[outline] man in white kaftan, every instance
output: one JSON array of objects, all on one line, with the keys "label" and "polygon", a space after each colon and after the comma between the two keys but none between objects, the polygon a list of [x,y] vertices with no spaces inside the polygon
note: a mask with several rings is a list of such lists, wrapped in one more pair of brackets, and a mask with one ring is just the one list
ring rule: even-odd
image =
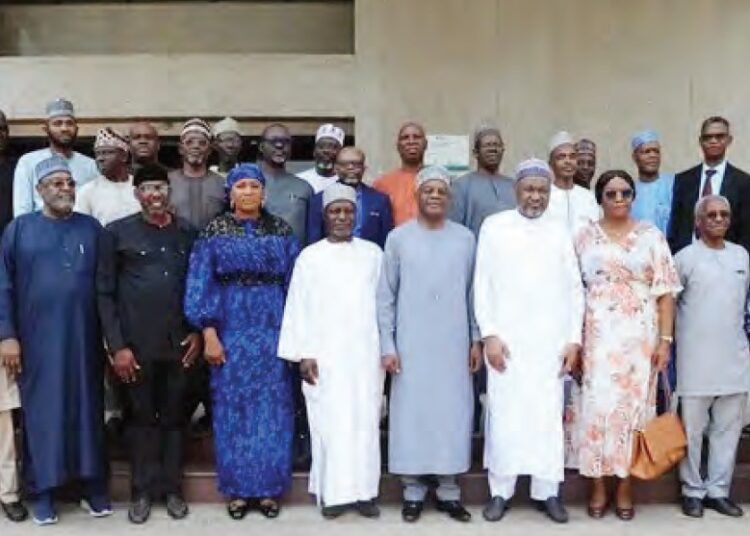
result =
[{"label": "man in white kaftan", "polygon": [[479,236],[474,285],[475,315],[484,342],[488,371],[486,437],[484,458],[488,474],[491,499],[483,513],[487,521],[501,520],[514,491],[518,475],[532,476],[531,496],[553,521],[566,523],[568,516],[558,496],[559,483],[564,479],[563,455],[564,449],[562,424],[563,374],[578,367],[584,302],[581,278],[571,239],[563,227],[542,216],[548,204],[552,175],[549,166],[541,160],[533,159],[518,164],[515,186],[518,208],[491,216],[484,223]]},{"label": "man in white kaftan", "polygon": [[279,344],[279,357],[299,363],[311,431],[312,461],[309,490],[323,506],[323,517],[334,518],[353,505],[364,517],[376,517],[380,514],[374,499],[378,496],[381,463],[379,437],[380,410],[384,381],[384,371],[381,365],[376,305],[376,296],[383,254],[377,245],[352,236],[355,215],[356,191],[340,182],[325,189],[323,200],[328,237],[303,250],[296,262],[288,293]]}]

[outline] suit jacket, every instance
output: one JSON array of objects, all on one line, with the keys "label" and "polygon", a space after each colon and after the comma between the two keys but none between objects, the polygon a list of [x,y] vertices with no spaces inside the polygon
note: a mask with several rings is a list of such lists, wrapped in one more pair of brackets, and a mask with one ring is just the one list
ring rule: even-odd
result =
[{"label": "suit jacket", "polygon": [[[357,213],[362,215],[360,228],[355,225],[354,235],[359,238],[370,241],[384,248],[386,237],[393,227],[393,220],[390,200],[388,196],[364,184],[360,184],[357,188]],[[311,197],[307,223],[307,244],[310,245],[326,236],[323,215],[323,191]]]},{"label": "suit jacket", "polygon": [[[667,236],[672,253],[676,254],[679,250],[692,243],[695,231],[694,224],[694,210],[699,197],[702,168],[702,164],[675,175],[672,208]],[[750,252],[750,175],[728,163],[727,164],[721,187],[720,194],[729,200],[732,212],[732,221],[725,239],[741,245]]]}]

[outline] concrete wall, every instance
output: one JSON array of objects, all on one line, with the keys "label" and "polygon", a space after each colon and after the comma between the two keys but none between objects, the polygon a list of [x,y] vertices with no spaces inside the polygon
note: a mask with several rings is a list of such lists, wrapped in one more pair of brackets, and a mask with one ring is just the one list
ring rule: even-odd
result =
[{"label": "concrete wall", "polygon": [[561,127],[599,142],[601,167],[630,167],[629,137],[636,128],[653,127],[663,134],[667,169],[680,169],[698,160],[697,130],[702,117],[723,113],[733,122],[736,140],[731,159],[750,169],[750,104],[745,91],[750,82],[745,57],[750,47],[750,1],[735,0],[355,0],[355,54],[144,55],[0,58],[0,106],[14,118],[37,118],[47,99],[64,93],[74,99],[85,117],[149,116],[162,118],[231,113],[244,117],[353,117],[358,141],[367,150],[371,167],[377,171],[395,165],[394,134],[403,119],[421,120],[433,133],[468,134],[479,121],[494,120],[503,129],[508,147],[504,169],[509,172],[521,157],[546,154],[546,140]]}]

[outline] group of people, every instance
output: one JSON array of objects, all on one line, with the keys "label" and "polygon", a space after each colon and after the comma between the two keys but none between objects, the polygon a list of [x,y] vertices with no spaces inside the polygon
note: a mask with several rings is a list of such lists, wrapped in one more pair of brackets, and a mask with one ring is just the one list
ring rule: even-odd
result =
[{"label": "group of people", "polygon": [[[0,503],[8,518],[20,522],[29,515],[19,496],[22,479],[36,524],[56,523],[55,490],[74,479],[81,482],[82,505],[95,517],[110,516],[104,430],[105,390],[120,401],[106,404],[126,418],[132,480],[128,517],[134,524],[147,522],[154,502],[164,499],[169,516],[181,520],[190,512],[181,492],[183,433],[200,403],[213,430],[218,485],[232,519],[243,519],[252,509],[274,519],[291,484],[294,457],[308,446],[311,454],[309,489],[327,520],[353,509],[366,518],[377,518],[381,463],[380,426],[386,375],[390,377],[388,396],[388,470],[402,479],[404,521],[417,522],[433,487],[438,510],[463,523],[472,517],[462,502],[458,476],[469,470],[475,421],[481,420],[490,498],[482,513],[486,521],[500,521],[507,511],[519,476],[531,476],[531,500],[555,523],[569,521],[560,493],[566,466],[592,480],[587,514],[600,519],[611,506],[623,521],[635,517],[630,475],[634,434],[655,416],[658,377],[675,361],[677,398],[688,441],[687,456],[680,465],[684,514],[700,518],[704,506],[734,517],[743,513],[728,495],[750,387],[750,352],[744,324],[750,280],[750,177],[726,161],[732,138],[728,120],[711,116],[698,134],[705,161],[676,177],[661,172],[661,143],[655,131],[640,132],[631,139],[636,176],[618,169],[595,176],[596,144],[560,131],[550,142],[548,158],[521,161],[511,178],[500,173],[505,144],[499,129],[483,126],[473,136],[477,169],[455,180],[444,168],[423,164],[428,140],[420,123],[407,122],[397,132],[400,167],[365,185],[365,152],[345,144],[343,129],[322,124],[315,139],[315,166],[297,177],[286,170],[293,138],[283,124],[271,124],[261,134],[258,163],[238,162],[243,134],[231,117],[211,125],[200,119],[187,120],[180,134],[181,167],[170,172],[158,163],[159,136],[152,124],[135,123],[127,136],[105,127],[96,134],[93,160],[71,149],[78,133],[73,104],[60,98],[46,106],[48,147],[9,161],[7,120],[0,113],[0,187],[4,230],[0,255]],[[23,455],[15,452],[13,409],[21,415]],[[709,444],[707,476],[700,470],[704,434]],[[212,150],[218,154],[218,166],[207,166]],[[616,478],[613,497],[608,494],[608,478]]]}]

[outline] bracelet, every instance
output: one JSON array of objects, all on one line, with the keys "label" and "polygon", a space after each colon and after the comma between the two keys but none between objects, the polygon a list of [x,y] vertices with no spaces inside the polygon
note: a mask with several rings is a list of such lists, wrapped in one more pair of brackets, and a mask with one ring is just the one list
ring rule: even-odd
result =
[{"label": "bracelet", "polygon": [[664,335],[660,335],[660,340],[668,343],[671,344],[674,342],[674,337],[672,336]]}]

